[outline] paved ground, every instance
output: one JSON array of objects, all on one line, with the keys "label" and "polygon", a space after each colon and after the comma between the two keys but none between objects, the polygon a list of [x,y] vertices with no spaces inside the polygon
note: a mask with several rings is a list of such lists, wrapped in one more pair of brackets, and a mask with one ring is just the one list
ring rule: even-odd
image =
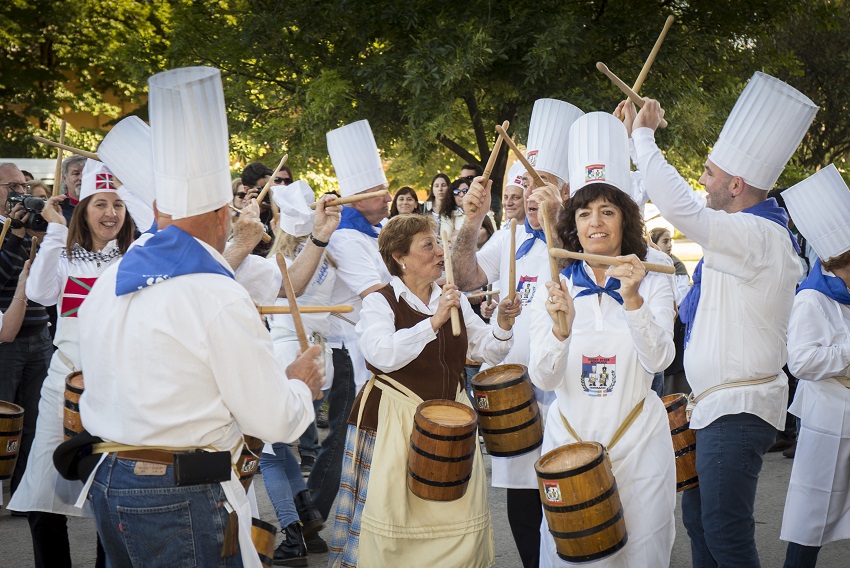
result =
[{"label": "paved ground", "polygon": [[[768,455],[761,476],[756,507],[756,536],[763,567],[778,568],[783,564],[785,544],[778,540],[785,497],[792,461],[777,453]],[[11,517],[4,508],[0,515],[0,566],[7,568],[25,568],[33,565],[30,537],[26,518]],[[508,526],[505,514],[505,490],[490,489],[490,497],[496,540],[496,566],[510,568],[521,567]],[[92,521],[84,519],[69,519],[74,567],[94,567],[94,530]],[[829,544],[821,551],[818,568],[847,568],[850,562],[850,540]],[[676,568],[686,568],[691,566],[688,539],[680,518],[680,509],[677,508],[677,531],[671,567]],[[257,493],[262,519],[276,523],[274,514],[262,484],[258,483]],[[310,566],[326,566],[327,555],[310,555]],[[4,502],[8,502],[8,482],[4,482]],[[326,527],[321,534],[329,539],[330,527]],[[485,457],[485,462],[489,472],[489,457]]]}]

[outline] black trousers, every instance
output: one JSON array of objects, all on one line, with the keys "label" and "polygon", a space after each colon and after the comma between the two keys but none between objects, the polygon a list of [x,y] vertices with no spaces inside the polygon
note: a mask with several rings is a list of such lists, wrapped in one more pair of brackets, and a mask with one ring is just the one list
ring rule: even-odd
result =
[{"label": "black trousers", "polygon": [[[66,515],[36,511],[32,511],[27,514],[33,543],[34,563],[35,568],[72,568],[67,527],[67,519]],[[97,548],[96,555],[96,568],[106,568],[105,554],[98,536],[96,544]]]},{"label": "black trousers", "polygon": [[537,489],[507,489],[507,512],[509,524],[524,568],[537,568],[539,564],[540,540],[540,529],[543,516],[541,500]]}]

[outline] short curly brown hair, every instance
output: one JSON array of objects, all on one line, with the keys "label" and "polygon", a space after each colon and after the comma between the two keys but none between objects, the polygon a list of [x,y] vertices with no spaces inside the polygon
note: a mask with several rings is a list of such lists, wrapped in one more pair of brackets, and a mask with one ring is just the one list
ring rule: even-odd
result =
[{"label": "short curly brown hair", "polygon": [[837,269],[842,268],[850,264],[850,250],[849,250],[837,256],[832,257],[827,260],[822,260],[822,266],[827,270],[831,272]]},{"label": "short curly brown hair", "polygon": [[390,219],[380,232],[378,241],[379,251],[391,275],[401,277],[403,272],[397,261],[393,258],[393,254],[408,254],[415,235],[427,231],[436,232],[436,223],[431,215],[409,214],[401,214]]},{"label": "short curly brown hair", "polygon": [[565,249],[575,252],[582,252],[582,248],[578,237],[575,218],[577,210],[588,207],[592,203],[598,200],[603,199],[620,209],[623,215],[621,256],[635,254],[640,260],[646,260],[647,244],[644,237],[645,228],[642,215],[638,206],[628,194],[608,184],[602,183],[594,183],[586,186],[577,191],[566,203],[557,225],[557,231]]}]

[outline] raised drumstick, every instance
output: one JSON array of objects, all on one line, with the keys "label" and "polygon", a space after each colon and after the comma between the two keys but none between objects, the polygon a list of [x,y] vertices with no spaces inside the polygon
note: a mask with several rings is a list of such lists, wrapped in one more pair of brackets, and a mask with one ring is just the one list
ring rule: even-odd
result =
[{"label": "raised drumstick", "polygon": [[[347,204],[365,200],[380,196],[386,195],[390,192],[385,189],[372,192],[357,194],[347,197],[334,199],[327,202],[325,205],[327,207]],[[310,204],[310,209],[315,210],[317,205],[315,202]]]},{"label": "raised drumstick", "polygon": [[[539,204],[539,215],[541,219],[548,249],[550,253],[549,257],[550,271],[552,281],[556,283],[560,286],[560,273],[556,259],[551,254],[554,242],[553,237],[549,223],[547,212],[547,206],[545,200]],[[557,311],[557,324],[560,329],[560,336],[568,336],[568,330],[566,318],[566,314],[561,311]]]},{"label": "raised drumstick", "polygon": [[670,28],[676,19],[671,14],[666,20],[663,28],[651,51],[632,88],[635,93],[639,92],[657,55],[664,40]]},{"label": "raised drumstick", "polygon": [[483,291],[470,294],[466,294],[467,299],[488,298],[486,297],[492,296],[499,295],[501,291],[497,290],[493,291],[489,290],[487,291]]},{"label": "raised drumstick", "polygon": [[[643,99],[636,93],[618,77],[612,72],[608,68],[604,63],[598,62],[596,65],[597,69],[608,77],[637,107],[642,108],[644,104]],[[665,119],[661,118],[659,125],[661,128],[665,128],[669,125]]]},{"label": "raised drumstick", "polygon": [[287,296],[287,300],[290,308],[296,333],[298,338],[302,353],[306,351],[310,347],[297,304],[295,292],[291,282],[283,255],[279,252],[276,256],[276,260],[279,267]]},{"label": "raised drumstick", "polygon": [[38,236],[33,236],[31,240],[31,247],[29,256],[29,260],[31,264],[32,264],[37,252],[39,244],[39,240]]},{"label": "raised drumstick", "polygon": [[539,174],[528,161],[512,140],[501,126],[497,125],[496,130],[508,145],[511,150],[512,150],[534,180],[538,188],[539,187],[543,187],[547,184],[542,179]]},{"label": "raised drumstick", "polygon": [[[342,305],[314,306],[298,306],[299,313],[349,313],[353,311],[353,305],[340,304]],[[292,313],[290,306],[270,305],[272,306],[257,306],[258,312],[265,315],[276,314],[281,314],[286,315]]]},{"label": "raised drumstick", "polygon": [[[447,229],[443,227],[441,234],[443,245],[446,252],[444,256],[444,260],[446,276],[446,283],[449,284],[454,285],[454,277],[452,268],[451,255],[449,252],[450,237]],[[452,333],[454,337],[458,337],[461,332],[458,308],[452,307],[450,311],[451,324],[452,328]]]},{"label": "raised drumstick", "polygon": [[[509,284],[510,288],[509,295],[510,300],[513,301],[516,295],[516,289],[517,285],[516,280],[516,226],[517,224],[516,219],[511,219],[510,224],[510,241],[509,278]],[[512,328],[513,327],[515,318],[510,318],[509,322]]]},{"label": "raised drumstick", "polygon": [[[579,260],[612,266],[616,266],[628,263],[619,260],[615,257],[575,252],[558,248],[551,248],[549,254],[551,259],[558,258],[563,258]],[[666,274],[675,274],[675,267],[663,264],[651,263],[642,262],[644,268],[648,271],[656,272]]]},{"label": "raised drumstick", "polygon": [[284,154],[277,168],[273,171],[257,198],[258,203],[262,203],[262,202],[269,190],[273,182],[274,177],[274,173],[278,171],[283,167],[286,162],[288,158],[288,154]]},{"label": "raised drumstick", "polygon": [[[60,194],[61,188],[62,171],[63,149],[59,147],[56,162],[54,180],[52,191],[52,196],[56,196]],[[60,132],[59,143],[64,145],[65,132],[67,124],[65,120],[63,119],[60,126]]]},{"label": "raised drumstick", "polygon": [[[502,137],[497,135],[491,154],[485,167],[483,174],[484,179],[483,183],[486,191],[486,185],[490,178],[490,176],[494,167],[500,151],[502,142]],[[475,213],[477,210],[477,206],[471,203],[469,207],[471,213]],[[504,121],[502,124],[502,129],[506,131],[509,127],[509,121]]]},{"label": "raised drumstick", "polygon": [[98,154],[70,146],[63,143],[56,142],[36,135],[31,137],[37,142],[79,155],[83,156],[90,159],[99,160]]}]

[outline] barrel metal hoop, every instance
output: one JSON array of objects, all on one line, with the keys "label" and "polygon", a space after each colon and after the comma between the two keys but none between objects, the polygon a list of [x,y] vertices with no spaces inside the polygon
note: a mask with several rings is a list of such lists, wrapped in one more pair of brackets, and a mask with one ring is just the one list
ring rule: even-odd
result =
[{"label": "barrel metal hoop", "polygon": [[667,412],[668,413],[672,412],[681,407],[687,404],[687,397],[684,396],[666,408]]},{"label": "barrel metal hoop", "polygon": [[501,383],[490,385],[481,385],[472,383],[473,391],[492,391],[499,390],[515,386],[522,383],[526,379],[525,375]]},{"label": "barrel metal hoop", "polygon": [[437,487],[451,487],[463,485],[469,481],[471,477],[471,473],[460,480],[447,482],[440,482],[423,478],[415,474],[408,466],[408,474],[415,480],[426,485]]},{"label": "barrel metal hoop", "polygon": [[623,516],[622,506],[618,512],[609,519],[599,525],[584,530],[571,532],[565,532],[553,531],[550,527],[550,532],[555,538],[568,539],[575,539],[587,537],[602,531],[616,524]]},{"label": "barrel metal hoop", "polygon": [[588,463],[566,472],[554,472],[550,473],[537,471],[537,475],[539,478],[557,480],[575,476],[591,470],[605,461],[606,452],[602,451],[598,457]]},{"label": "barrel metal hoop", "polygon": [[686,422],[686,423],[678,427],[673,430],[671,430],[671,436],[674,436],[686,431],[690,429],[689,422]]},{"label": "barrel metal hoop", "polygon": [[273,566],[274,564],[273,559],[261,553],[257,552],[258,555],[262,565],[265,566]]},{"label": "barrel metal hoop", "polygon": [[616,480],[609,489],[593,499],[575,505],[557,506],[550,505],[545,502],[543,504],[543,508],[548,511],[555,513],[570,513],[580,511],[591,507],[605,501],[617,492]]},{"label": "barrel metal hoop", "polygon": [[421,434],[429,438],[441,441],[461,441],[467,439],[471,437],[475,434],[476,429],[474,428],[469,432],[465,434],[456,436],[445,436],[434,434],[425,430],[421,428],[418,424],[414,423],[415,430]]},{"label": "barrel metal hoop", "polygon": [[533,397],[519,405],[507,409],[492,411],[482,409],[478,409],[479,417],[494,417],[501,416],[513,413],[531,406],[536,403],[536,399]]},{"label": "barrel metal hoop", "polygon": [[508,452],[498,452],[487,449],[492,457],[511,457],[525,454],[530,452],[540,447],[543,442],[542,437],[539,441],[525,448]]},{"label": "barrel metal hoop", "polygon": [[481,432],[487,434],[494,435],[507,434],[523,430],[527,428],[540,420],[540,415],[539,411],[532,419],[522,424],[508,428],[498,429],[489,429],[480,427]]},{"label": "barrel metal hoop", "polygon": [[580,562],[587,562],[603,558],[616,552],[625,546],[628,540],[628,534],[625,534],[621,541],[608,549],[593,554],[581,556],[571,556],[558,553],[558,556],[563,560],[567,562],[579,563]]},{"label": "barrel metal hoop", "polygon": [[690,445],[685,447],[675,452],[674,454],[676,458],[680,457],[687,454],[696,449],[696,444],[692,444]]},{"label": "barrel metal hoop", "polygon": [[0,436],[5,437],[12,437],[23,434],[22,433],[22,429],[18,429],[20,430],[10,431],[4,431],[0,432]]},{"label": "barrel metal hoop", "polygon": [[74,412],[79,412],[80,410],[79,403],[73,402],[69,400],[66,399],[64,403],[65,408]]},{"label": "barrel metal hoop", "polygon": [[5,460],[17,459],[18,455],[16,452],[15,454],[7,455],[0,456],[0,461]]},{"label": "barrel metal hoop", "polygon": [[66,427],[63,428],[64,432],[64,435],[69,437],[73,437],[77,435],[79,432],[77,432]]},{"label": "barrel metal hoop", "polygon": [[473,457],[475,450],[464,456],[456,457],[449,457],[432,454],[421,449],[411,442],[411,449],[418,454],[426,458],[436,461],[451,463],[458,463],[469,460]]},{"label": "barrel metal hoop", "polygon": [[677,487],[677,491],[694,484],[698,483],[698,476],[695,476],[691,478],[681,482],[677,482],[676,487]]}]

